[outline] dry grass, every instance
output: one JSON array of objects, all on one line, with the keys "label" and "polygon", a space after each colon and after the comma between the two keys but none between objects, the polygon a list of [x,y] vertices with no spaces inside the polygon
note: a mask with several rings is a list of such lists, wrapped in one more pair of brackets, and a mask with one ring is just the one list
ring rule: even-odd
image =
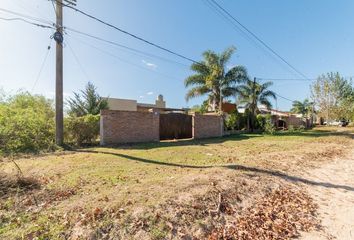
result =
[{"label": "dry grass", "polygon": [[[35,187],[17,182],[17,170],[12,162],[4,159],[0,166],[0,172],[9,180],[0,182],[0,239],[31,239],[35,237],[55,239],[67,239],[91,238],[109,239],[119,236],[125,239],[133,238],[148,239],[163,239],[167,236],[178,238],[193,236],[205,237],[235,213],[240,214],[254,204],[272,189],[276,189],[283,185],[307,181],[298,173],[347,154],[347,149],[353,146],[353,139],[349,132],[339,132],[335,129],[322,128],[301,133],[281,133],[275,136],[265,136],[257,134],[245,134],[219,139],[195,141],[169,142],[123,146],[115,148],[92,148],[60,155],[35,156],[16,160],[26,178],[36,183]],[[219,193],[223,199],[218,211]],[[215,210],[220,212],[215,217]],[[20,187],[21,191],[15,191]]]}]

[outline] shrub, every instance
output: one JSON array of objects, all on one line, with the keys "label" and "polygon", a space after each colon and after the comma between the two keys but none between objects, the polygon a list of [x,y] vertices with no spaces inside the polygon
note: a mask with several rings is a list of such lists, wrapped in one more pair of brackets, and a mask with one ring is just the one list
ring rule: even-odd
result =
[{"label": "shrub", "polygon": [[271,116],[269,113],[267,116],[266,114],[265,121],[264,132],[267,134],[274,135],[276,131],[275,127],[271,120]]},{"label": "shrub", "polygon": [[69,143],[73,143],[81,146],[87,144],[92,144],[98,139],[100,127],[99,125],[100,117],[99,115],[93,115],[89,114],[81,117],[74,117],[72,116],[65,118],[65,141]]},{"label": "shrub", "polygon": [[258,114],[256,118],[255,124],[255,128],[260,130],[264,131],[266,122],[266,117],[260,114]]},{"label": "shrub", "polygon": [[288,132],[292,133],[296,131],[295,127],[293,125],[289,125],[288,128]]},{"label": "shrub", "polygon": [[303,131],[307,128],[303,125],[300,125],[297,129],[299,131]]},{"label": "shrub", "polygon": [[229,114],[227,118],[225,120],[225,125],[228,130],[234,130],[236,127],[237,121],[237,117],[236,113],[231,113],[233,114]]},{"label": "shrub", "polygon": [[10,154],[22,152],[36,152],[52,150],[55,148],[54,135],[55,137],[54,111],[52,101],[49,100],[42,96],[34,95],[27,93],[20,93],[0,102],[0,154]]},{"label": "shrub", "polygon": [[235,111],[228,115],[228,116],[225,120],[225,125],[226,129],[231,130],[240,130],[244,128],[245,128],[246,124],[246,117],[236,111]]}]

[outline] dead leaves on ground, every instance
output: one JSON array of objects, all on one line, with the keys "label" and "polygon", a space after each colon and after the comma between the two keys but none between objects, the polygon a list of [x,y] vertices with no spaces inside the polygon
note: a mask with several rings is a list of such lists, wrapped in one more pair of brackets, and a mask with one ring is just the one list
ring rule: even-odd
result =
[{"label": "dead leaves on ground", "polygon": [[309,196],[304,192],[286,187],[282,187],[272,192],[254,206],[250,207],[233,221],[228,223],[224,226],[213,230],[208,240],[229,239],[289,239],[299,236],[299,231],[309,231],[318,227],[319,223],[316,219],[316,211],[317,207]]}]

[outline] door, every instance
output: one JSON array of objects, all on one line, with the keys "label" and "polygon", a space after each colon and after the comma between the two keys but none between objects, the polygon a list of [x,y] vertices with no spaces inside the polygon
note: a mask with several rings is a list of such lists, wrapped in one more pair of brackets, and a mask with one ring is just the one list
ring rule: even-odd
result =
[{"label": "door", "polygon": [[181,139],[192,138],[192,116],[190,115],[185,114],[181,113],[161,113],[160,116],[160,140]]}]

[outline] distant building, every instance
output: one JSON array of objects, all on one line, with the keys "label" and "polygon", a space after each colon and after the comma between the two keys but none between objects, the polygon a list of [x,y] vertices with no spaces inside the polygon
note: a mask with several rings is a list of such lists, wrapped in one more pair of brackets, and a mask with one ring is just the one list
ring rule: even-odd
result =
[{"label": "distant building", "polygon": [[178,109],[168,108],[166,107],[166,103],[164,100],[163,95],[158,95],[157,99],[156,99],[154,104],[145,103],[141,103],[137,102],[137,100],[126,99],[112,98],[107,98],[108,106],[109,110],[126,111],[131,111],[148,112],[152,111],[156,112],[160,112],[181,111],[186,111],[183,109]]},{"label": "distant building", "polygon": [[[260,106],[259,109],[260,114],[264,115],[269,114],[271,115],[271,120],[275,127],[285,129],[289,127],[290,125],[296,127],[304,126],[305,128],[311,127],[312,123],[311,123],[310,119],[309,119],[305,117],[301,115],[303,114],[296,114],[289,112],[285,111],[281,111],[273,109],[268,109],[264,106]],[[245,112],[245,108],[243,107],[238,107],[238,111],[239,113],[243,113]]]}]

